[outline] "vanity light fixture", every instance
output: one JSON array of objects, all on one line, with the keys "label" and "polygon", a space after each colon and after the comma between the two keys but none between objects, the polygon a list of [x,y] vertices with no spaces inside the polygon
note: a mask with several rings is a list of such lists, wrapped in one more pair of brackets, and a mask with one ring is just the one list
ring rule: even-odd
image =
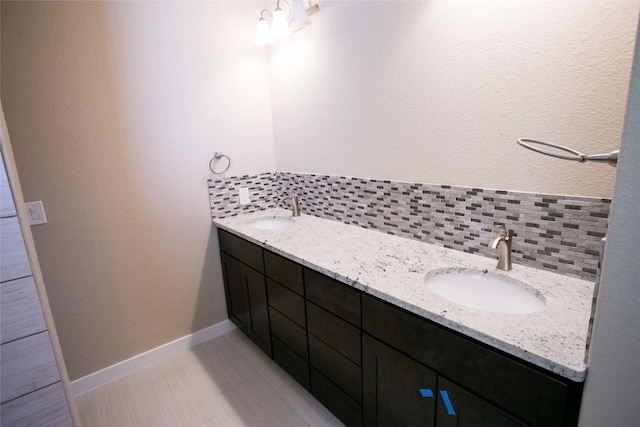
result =
[{"label": "vanity light fixture", "polygon": [[[291,33],[299,30],[311,24],[311,21],[308,15],[317,12],[319,8],[318,4],[312,5],[310,0],[291,0],[291,4],[285,0],[277,0],[276,7],[273,13],[266,9],[262,9],[257,25],[256,34],[253,42],[257,45],[267,45],[273,43],[275,40],[289,37]],[[280,6],[281,2],[287,5],[289,13],[288,15]],[[270,27],[265,13],[269,14],[271,21]]]}]

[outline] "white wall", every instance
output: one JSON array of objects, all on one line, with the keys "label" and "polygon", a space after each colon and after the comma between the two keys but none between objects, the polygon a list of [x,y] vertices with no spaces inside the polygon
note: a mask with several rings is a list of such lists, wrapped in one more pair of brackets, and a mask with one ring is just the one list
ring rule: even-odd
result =
[{"label": "white wall", "polygon": [[26,200],[43,200],[49,224],[32,227],[62,347],[72,380],[227,318],[215,235],[210,236],[211,222],[206,179],[211,176],[207,163],[217,148],[233,158],[230,175],[273,171],[275,164],[266,51],[251,44],[256,20],[262,4],[258,2],[2,2],[2,99]]},{"label": "white wall", "polygon": [[581,427],[620,426],[640,426],[640,364],[638,360],[640,349],[640,217],[640,102],[640,32],[636,50],[619,165],[601,280],[589,360],[589,366],[580,421]]},{"label": "white wall", "polygon": [[567,144],[587,153],[608,152],[619,147],[639,1],[601,1],[474,0],[468,1],[413,1],[373,2],[320,1],[320,12],[312,17],[313,25],[295,34],[289,41],[269,49],[277,170],[353,176],[590,196],[612,196],[615,169],[608,166],[570,163],[538,155],[515,145],[515,137],[526,136]]}]

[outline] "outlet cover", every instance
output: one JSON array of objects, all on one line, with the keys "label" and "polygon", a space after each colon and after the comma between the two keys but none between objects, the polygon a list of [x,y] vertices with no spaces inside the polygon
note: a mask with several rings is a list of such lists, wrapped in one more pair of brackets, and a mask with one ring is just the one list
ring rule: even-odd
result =
[{"label": "outlet cover", "polygon": [[47,221],[42,201],[38,201],[34,202],[29,202],[24,204],[26,208],[30,225],[36,225],[43,224],[47,223]]},{"label": "outlet cover", "polygon": [[239,201],[240,205],[245,205],[250,203],[250,199],[249,192],[247,187],[243,187],[239,189]]}]

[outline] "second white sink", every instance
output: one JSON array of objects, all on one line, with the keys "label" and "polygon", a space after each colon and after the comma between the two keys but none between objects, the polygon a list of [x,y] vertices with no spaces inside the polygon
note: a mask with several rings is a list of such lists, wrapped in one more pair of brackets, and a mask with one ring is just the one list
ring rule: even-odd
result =
[{"label": "second white sink", "polygon": [[544,296],[531,287],[520,281],[498,273],[471,269],[457,268],[455,269],[441,269],[432,271],[425,276],[425,283],[432,292],[450,301],[469,307],[481,310],[500,313],[517,314],[533,313],[543,309],[545,305]]}]

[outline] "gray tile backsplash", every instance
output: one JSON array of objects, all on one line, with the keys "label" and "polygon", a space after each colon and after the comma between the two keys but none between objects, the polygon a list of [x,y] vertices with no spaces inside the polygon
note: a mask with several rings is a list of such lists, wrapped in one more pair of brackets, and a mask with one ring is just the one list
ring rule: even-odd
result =
[{"label": "gray tile backsplash", "polygon": [[[221,217],[273,207],[284,194],[299,193],[301,209],[304,213],[468,252],[495,258],[495,251],[487,247],[490,240],[497,235],[497,227],[506,226],[514,230],[513,262],[593,281],[597,270],[600,240],[606,233],[611,200],[607,199],[528,193],[511,191],[320,175],[278,172],[208,181],[213,217]],[[252,204],[240,207],[237,198],[238,188],[248,186],[252,195]]]},{"label": "gray tile backsplash", "polygon": [[[213,218],[221,218],[229,216],[237,215],[244,212],[253,212],[276,207],[277,197],[276,173],[263,173],[262,174],[220,178],[208,180],[209,193],[211,210]],[[240,205],[238,195],[239,188],[247,187],[249,191],[251,203],[244,205]]]}]

